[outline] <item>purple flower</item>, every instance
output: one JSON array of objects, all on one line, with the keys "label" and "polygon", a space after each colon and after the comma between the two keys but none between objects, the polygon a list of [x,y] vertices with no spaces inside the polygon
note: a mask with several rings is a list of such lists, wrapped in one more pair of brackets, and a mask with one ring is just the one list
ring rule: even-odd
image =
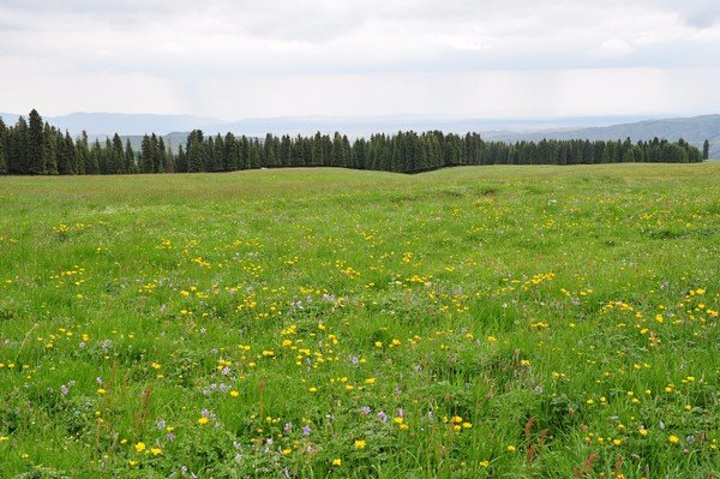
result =
[{"label": "purple flower", "polygon": [[60,389],[61,395],[65,396],[66,395],[69,393],[69,389],[66,385],[62,385]]},{"label": "purple flower", "polygon": [[171,432],[166,435],[166,439],[168,442],[172,442],[174,441],[176,437],[174,433]]},{"label": "purple flower", "polygon": [[372,409],[368,406],[363,406],[361,409],[362,414],[366,415],[370,414],[371,410]]},{"label": "purple flower", "polygon": [[302,429],[302,431],[303,435],[308,436],[312,433],[312,428],[309,426],[311,425],[305,425]]},{"label": "purple flower", "polygon": [[166,424],[165,420],[161,418],[159,418],[156,422],[156,427],[161,430],[165,428]]},{"label": "purple flower", "polygon": [[284,429],[286,432],[290,432],[292,430],[293,426],[292,422],[288,422],[284,424]]},{"label": "purple flower", "polygon": [[388,417],[383,411],[379,411],[376,415],[382,422],[387,423],[389,418]]}]

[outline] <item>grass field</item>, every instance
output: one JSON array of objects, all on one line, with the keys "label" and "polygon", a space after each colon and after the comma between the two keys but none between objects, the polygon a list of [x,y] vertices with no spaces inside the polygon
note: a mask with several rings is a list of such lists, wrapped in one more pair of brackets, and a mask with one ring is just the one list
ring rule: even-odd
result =
[{"label": "grass field", "polygon": [[720,474],[720,163],[696,165],[613,165],[574,167],[485,167],[449,169],[416,176],[329,169],[270,170],[212,175],[0,179],[0,477],[164,477],[236,478],[246,477],[457,478],[498,477],[712,478]]}]

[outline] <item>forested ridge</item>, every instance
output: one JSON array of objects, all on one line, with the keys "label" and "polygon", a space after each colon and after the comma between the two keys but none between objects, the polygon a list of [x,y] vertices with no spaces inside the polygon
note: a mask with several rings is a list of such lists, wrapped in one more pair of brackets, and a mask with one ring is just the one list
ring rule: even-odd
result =
[{"label": "forested ridge", "polygon": [[522,164],[549,164],[558,165],[632,162],[693,163],[707,159],[709,146],[707,140],[702,151],[681,139],[676,142],[658,139],[634,143],[630,141],[548,140],[508,143],[483,140],[478,133],[457,134],[434,131],[419,133],[411,131],[392,134],[377,134],[352,140],[337,132],[332,136],[319,133],[309,136],[276,136],[269,133],[262,139],[231,134],[205,136],[201,130],[194,130],[189,135],[185,146],[180,146],[176,152],[158,135],[144,135],[140,151],[134,151],[129,141],[124,142],[118,134],[103,141],[89,141],[86,133],[74,138],[45,122],[36,110],[31,110],[27,120],[20,116],[15,125],[7,126],[0,117],[0,175],[46,175],[216,172],[250,169],[286,167],[336,167],[414,173],[461,165]]}]

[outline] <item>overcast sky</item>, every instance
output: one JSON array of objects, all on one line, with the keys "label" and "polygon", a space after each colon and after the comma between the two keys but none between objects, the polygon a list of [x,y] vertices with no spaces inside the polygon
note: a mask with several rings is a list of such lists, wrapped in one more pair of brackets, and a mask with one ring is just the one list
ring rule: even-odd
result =
[{"label": "overcast sky", "polygon": [[255,117],[324,115],[341,116],[419,115],[429,117],[498,118],[541,118],[606,115],[689,115],[720,112],[720,0],[205,0],[143,1],[139,0],[0,0],[0,111],[26,113],[33,107],[49,117],[76,111],[104,111],[138,113],[188,113],[230,120]]}]

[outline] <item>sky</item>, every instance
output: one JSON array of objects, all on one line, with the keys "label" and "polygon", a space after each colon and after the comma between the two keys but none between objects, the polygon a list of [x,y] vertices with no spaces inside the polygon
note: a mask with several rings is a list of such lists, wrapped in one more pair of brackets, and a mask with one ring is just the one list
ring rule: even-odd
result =
[{"label": "sky", "polygon": [[35,107],[44,115],[54,116],[80,111],[203,115],[228,120],[285,116],[367,117],[404,115],[443,118],[547,118],[620,115],[683,116],[720,112],[720,0],[447,0],[171,0],[0,0],[0,111],[24,113]]}]

